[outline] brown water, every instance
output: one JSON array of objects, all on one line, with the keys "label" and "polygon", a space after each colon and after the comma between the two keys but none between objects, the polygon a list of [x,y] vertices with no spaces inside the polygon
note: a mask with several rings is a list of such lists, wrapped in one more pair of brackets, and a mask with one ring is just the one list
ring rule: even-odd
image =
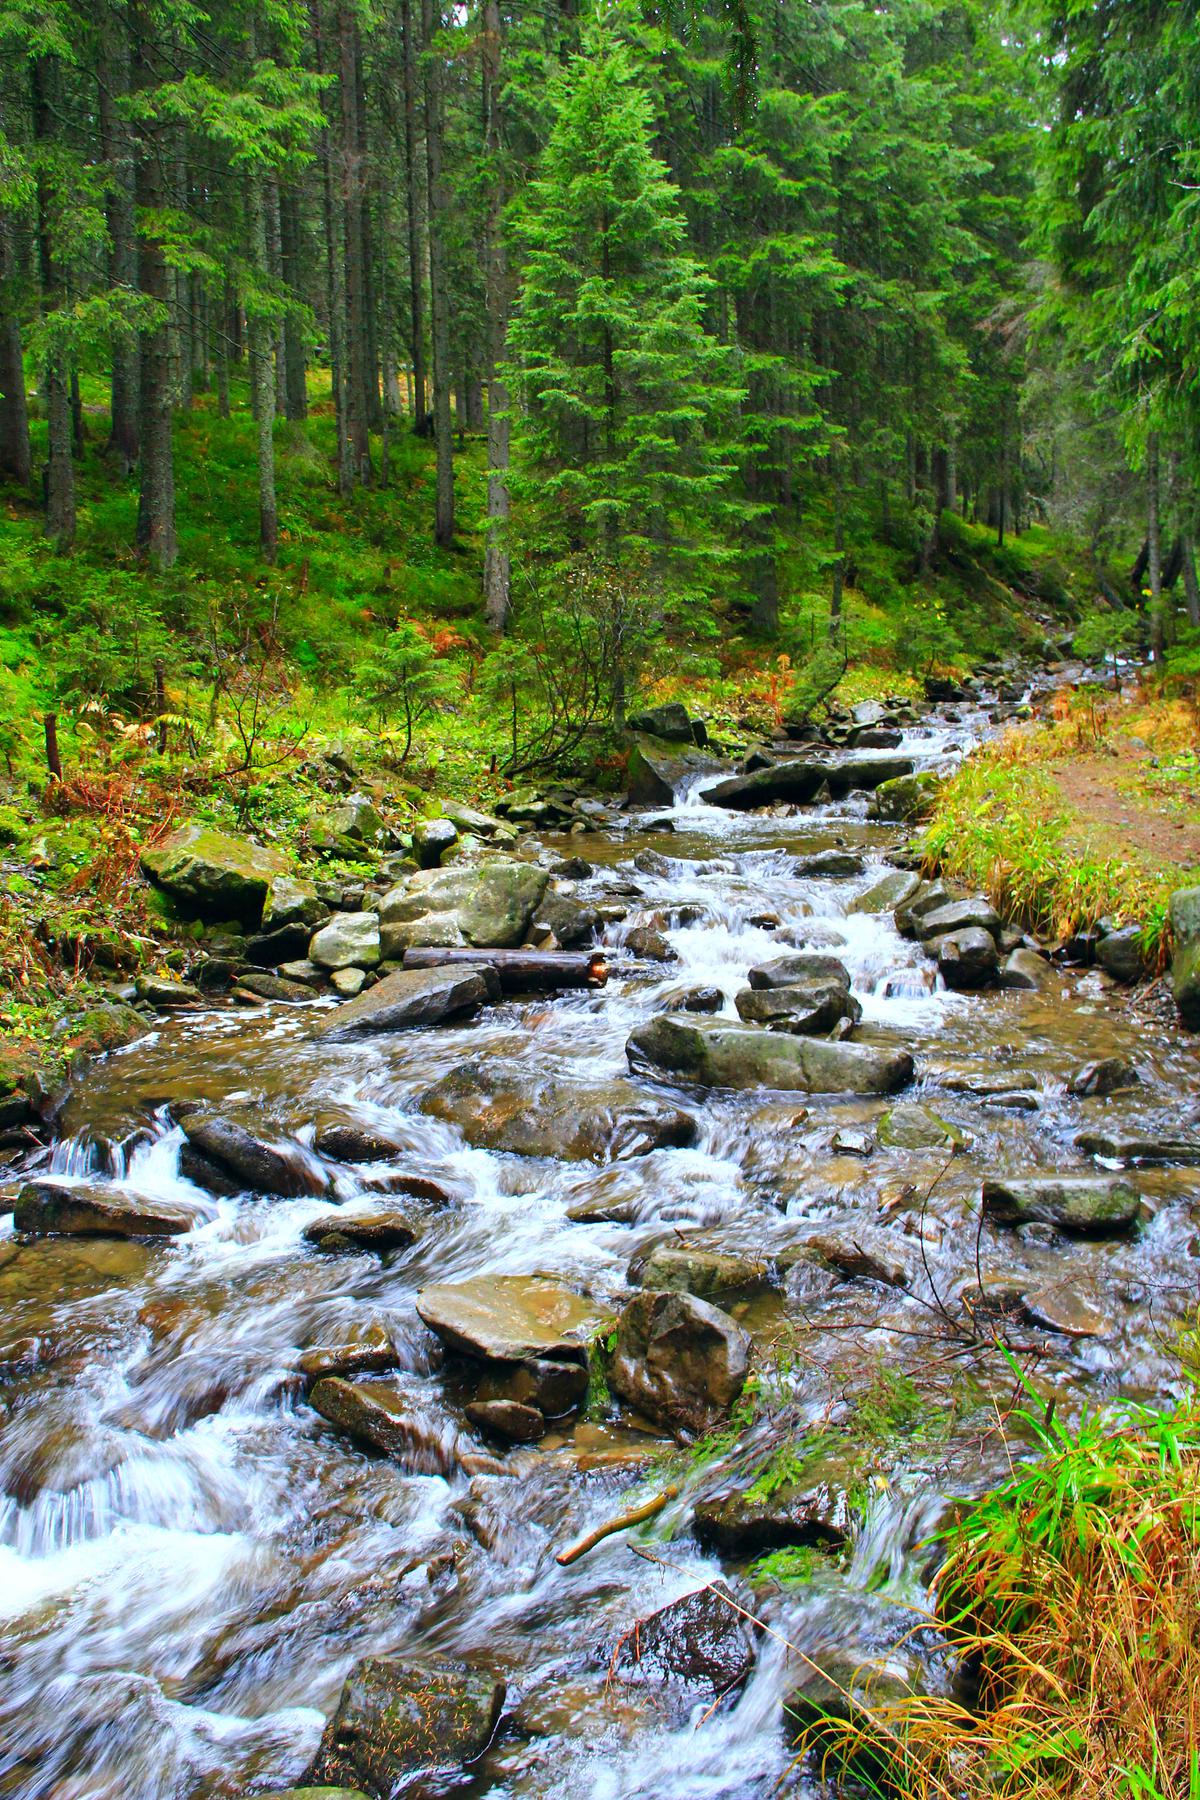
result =
[{"label": "brown water", "polygon": [[[1085,1122],[1182,1134],[1200,1115],[1197,1050],[1160,1009],[1134,1010],[1093,975],[1057,973],[1043,994],[924,992],[926,959],[880,915],[845,915],[896,833],[866,823],[860,800],[783,819],[731,817],[688,797],[676,805],[674,835],[617,833],[558,844],[597,863],[584,897],[636,882],[629,920],[609,931],[614,973],[606,992],[501,1006],[473,1024],[344,1046],[310,1041],[311,1009],[217,1010],[174,1020],[93,1070],[72,1097],[51,1166],[75,1175],[102,1170],[154,1194],[199,1199],[181,1176],[166,1101],[214,1101],[265,1131],[310,1135],[317,1114],[342,1109],[402,1135],[402,1167],[442,1180],[459,1199],[404,1253],[322,1256],[300,1237],[324,1201],[212,1200],[200,1227],[168,1245],[16,1240],[0,1226],[0,1632],[0,1793],[18,1800],[198,1800],[297,1781],[351,1663],[373,1650],[462,1654],[506,1676],[507,1718],[485,1761],[455,1792],[565,1800],[766,1800],[788,1766],[779,1701],[797,1668],[780,1641],[868,1654],[898,1643],[924,1602],[929,1553],[919,1547],[953,1495],[972,1492],[1007,1466],[986,1405],[1012,1395],[1006,1365],[945,1330],[962,1289],[1045,1288],[1099,1315],[1100,1335],[1077,1339],[1023,1325],[1018,1354],[1063,1407],[1170,1391],[1172,1332],[1197,1297],[1195,1171],[1138,1171],[1148,1219],[1129,1239],[1074,1243],[977,1226],[982,1175],[1089,1167],[1072,1142]],[[754,1603],[770,1627],[746,1691],[714,1712],[605,1679],[614,1642],[640,1616],[722,1572],[686,1532],[690,1506],[715,1476],[613,1414],[507,1455],[507,1475],[429,1476],[364,1451],[323,1423],[304,1402],[294,1365],[301,1349],[379,1323],[399,1348],[402,1386],[435,1432],[461,1429],[460,1392],[413,1306],[421,1285],[483,1273],[550,1273],[618,1301],[632,1256],[669,1230],[768,1255],[813,1220],[881,1226],[922,1257],[911,1293],[859,1281],[801,1284],[746,1311],[791,1418],[837,1417],[840,1399],[876,1365],[904,1371],[947,1407],[970,1375],[980,1423],[892,1460],[867,1502],[845,1565],[796,1590],[757,1589]],[[717,984],[731,1002],[747,971],[817,926],[838,932],[865,1014],[862,1036],[912,1048],[921,1096],[970,1138],[965,1154],[878,1149],[866,1160],[831,1147],[837,1130],[868,1127],[884,1103],[762,1095],[677,1095],[701,1123],[698,1144],[599,1167],[474,1150],[415,1104],[424,1088],[469,1055],[594,1086],[625,1072],[625,1037],[681,986]],[[683,1491],[650,1535],[653,1563],[617,1536],[570,1570],[553,1561],[562,1545],[671,1475]],[[638,969],[620,951],[624,932],[651,913],[696,903],[693,923],[667,926],[679,963]],[[1143,1085],[1104,1101],[1068,1099],[1066,1080],[1084,1061],[1118,1053],[1135,1061]],[[796,880],[793,855],[843,840],[869,850],[869,874],[843,883]],[[960,1087],[1018,1073],[1038,1110],[1006,1112]],[[567,1211],[586,1201],[630,1201],[635,1224],[572,1223]],[[340,1197],[352,1208],[381,1170],[340,1170]],[[942,757],[952,734],[936,729],[913,738],[919,755]],[[665,875],[631,869],[646,846],[670,858]],[[925,1635],[930,1680],[942,1678],[934,1639]],[[783,921],[774,931],[748,921],[767,909]]]}]

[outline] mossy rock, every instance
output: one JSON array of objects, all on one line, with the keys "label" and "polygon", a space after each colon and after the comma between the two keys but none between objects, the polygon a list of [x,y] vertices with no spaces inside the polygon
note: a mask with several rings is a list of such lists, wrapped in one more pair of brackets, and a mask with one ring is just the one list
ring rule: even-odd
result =
[{"label": "mossy rock", "polygon": [[288,860],[281,852],[258,845],[250,839],[228,835],[193,822],[143,851],[140,865],[153,882],[194,914],[217,920],[235,919],[256,926],[261,918],[267,893],[274,878],[287,872]]},{"label": "mossy rock", "polygon": [[923,771],[884,781],[876,789],[867,815],[873,819],[891,822],[914,823],[928,819],[933,814],[941,784],[941,778],[931,771]]}]

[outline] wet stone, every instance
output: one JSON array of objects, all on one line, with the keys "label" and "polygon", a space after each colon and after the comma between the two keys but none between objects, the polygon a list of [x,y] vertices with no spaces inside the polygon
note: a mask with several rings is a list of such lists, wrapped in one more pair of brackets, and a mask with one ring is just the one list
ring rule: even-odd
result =
[{"label": "wet stone", "polygon": [[501,1363],[491,1363],[479,1384],[477,1395],[478,1400],[506,1400],[535,1408],[547,1418],[561,1418],[579,1406],[586,1397],[589,1381],[587,1368],[582,1363],[544,1358],[534,1358],[509,1365]]},{"label": "wet stone", "polygon": [[206,1165],[214,1165],[228,1181],[236,1181],[234,1192],[246,1191],[280,1197],[320,1196],[327,1191],[328,1180],[298,1143],[271,1144],[257,1137],[240,1124],[221,1115],[190,1114],[180,1122],[189,1146]]},{"label": "wet stone", "polygon": [[1104,1096],[1139,1085],[1141,1079],[1136,1069],[1127,1059],[1114,1056],[1093,1061],[1074,1072],[1068,1083],[1068,1092],[1076,1097]]},{"label": "wet stone", "polygon": [[748,1026],[725,1026],[716,1021],[692,1022],[675,1015],[661,1015],[631,1033],[625,1049],[634,1068],[650,1065],[709,1087],[810,1092],[893,1093],[912,1080],[913,1060],[907,1051],[831,1042],[764,1031]]},{"label": "wet stone", "polygon": [[665,1010],[707,1014],[720,1012],[724,1006],[725,996],[720,988],[700,986],[687,989],[682,992],[667,999],[665,1003]]},{"label": "wet stone", "polygon": [[772,1285],[769,1266],[764,1260],[686,1244],[673,1240],[653,1247],[645,1256],[635,1259],[628,1271],[628,1280],[649,1290],[683,1292],[720,1304],[721,1299],[769,1290]]},{"label": "wet stone", "polygon": [[353,1164],[386,1160],[400,1152],[404,1147],[401,1141],[380,1127],[351,1117],[334,1114],[323,1114],[315,1121],[313,1146],[319,1154],[337,1161]]},{"label": "wet stone", "polygon": [[1173,1164],[1181,1166],[1200,1166],[1200,1138],[1185,1138],[1145,1133],[1090,1129],[1082,1132],[1075,1139],[1076,1147],[1103,1161],[1129,1166],[1141,1164]]},{"label": "wet stone", "polygon": [[922,942],[948,934],[972,930],[983,930],[995,941],[1001,927],[1001,920],[993,907],[985,899],[977,898],[953,902],[921,912],[916,918],[916,933]]},{"label": "wet stone", "polygon": [[167,1009],[179,1006],[189,1006],[200,1002],[202,998],[199,988],[192,984],[175,978],[151,973],[138,975],[134,984],[136,995],[139,1000],[153,1007]]},{"label": "wet stone", "polygon": [[453,1433],[440,1433],[414,1410],[411,1398],[385,1381],[354,1381],[332,1376],[317,1380],[309,1396],[312,1407],[330,1424],[398,1461],[411,1473],[449,1475],[460,1465]]},{"label": "wet stone", "polygon": [[1067,1177],[1037,1177],[984,1181],[981,1198],[985,1215],[1002,1224],[1051,1223],[1064,1232],[1098,1236],[1126,1230],[1137,1221],[1142,1203],[1139,1192],[1123,1179],[1086,1176]]},{"label": "wet stone", "polygon": [[349,1041],[359,1037],[434,1025],[450,1019],[473,1016],[485,1003],[500,999],[500,980],[491,966],[473,964],[420,970],[400,970],[383,978],[367,992],[323,1018],[314,1029],[314,1036],[329,1041]]},{"label": "wet stone", "polygon": [[850,990],[851,978],[843,963],[835,957],[821,954],[798,953],[775,959],[769,963],[750,968],[747,978],[751,990],[765,990],[818,983],[833,983]]},{"label": "wet stone", "polygon": [[754,1630],[737,1606],[727,1584],[719,1580],[668,1604],[623,1634],[611,1656],[610,1667],[627,1682],[648,1683],[657,1687],[665,1681],[698,1688],[714,1696],[724,1696],[744,1684],[757,1657]]},{"label": "wet stone", "polygon": [[1082,1339],[1109,1336],[1115,1328],[1113,1320],[1065,1283],[1039,1289],[1024,1296],[1023,1305],[1026,1316],[1033,1324],[1069,1338]]},{"label": "wet stone", "polygon": [[912,897],[921,885],[919,877],[910,872],[897,870],[884,876],[863,894],[857,897],[846,909],[848,914],[867,914],[893,911]]},{"label": "wet stone", "polygon": [[955,1150],[965,1148],[967,1140],[959,1128],[942,1118],[925,1105],[915,1102],[899,1104],[888,1111],[879,1122],[876,1133],[879,1144],[890,1149],[919,1149],[942,1148]]},{"label": "wet stone", "polygon": [[865,868],[864,858],[857,853],[845,850],[831,849],[799,860],[794,866],[793,873],[797,879],[846,879],[862,874]]},{"label": "wet stone", "polygon": [[40,1235],[98,1236],[119,1237],[172,1236],[187,1232],[203,1221],[204,1215],[197,1207],[141,1193],[126,1187],[96,1182],[79,1183],[51,1178],[42,1178],[24,1183],[14,1205],[14,1227],[19,1232]]},{"label": "wet stone", "polygon": [[650,927],[638,926],[629,930],[625,939],[625,948],[634,956],[646,960],[667,963],[679,961],[677,952],[663,933]]},{"label": "wet stone", "polygon": [[392,1800],[397,1791],[409,1789],[415,1776],[454,1771],[477,1760],[491,1740],[504,1700],[504,1684],[490,1675],[458,1662],[414,1662],[390,1655],[366,1658],[351,1671],[306,1779],[312,1782],[335,1782],[360,1788],[374,1800]]},{"label": "wet stone", "polygon": [[385,1372],[398,1366],[398,1357],[390,1335],[383,1325],[370,1324],[348,1332],[336,1342],[321,1343],[305,1348],[297,1358],[296,1367],[308,1386],[328,1377],[342,1377]]},{"label": "wet stone", "polygon": [[800,1035],[820,1035],[828,1033],[844,1018],[856,1023],[861,1017],[861,1006],[839,982],[821,984],[744,990],[734,997],[739,1016],[748,1023],[762,1024],[773,1030]]},{"label": "wet stone", "polygon": [[469,1421],[479,1429],[492,1436],[516,1443],[531,1443],[539,1441],[545,1434],[545,1416],[535,1407],[510,1399],[477,1400],[466,1405],[465,1414]]},{"label": "wet stone", "polygon": [[457,1125],[473,1146],[537,1157],[555,1157],[570,1161],[612,1161],[640,1156],[661,1148],[691,1146],[698,1130],[692,1115],[620,1078],[586,1086],[568,1080],[515,1076],[480,1060],[459,1065],[420,1098],[423,1111]]},{"label": "wet stone", "polygon": [[906,1241],[880,1227],[865,1225],[830,1228],[812,1233],[796,1243],[780,1261],[790,1265],[801,1259],[820,1262],[850,1278],[873,1280],[887,1286],[903,1289],[912,1288],[917,1278],[920,1260]]},{"label": "wet stone", "polygon": [[704,1498],[695,1506],[692,1529],[700,1542],[729,1555],[754,1556],[790,1545],[838,1546],[844,1542],[852,1520],[846,1496],[858,1473],[849,1467],[831,1472],[818,1466],[812,1473],[774,1487],[769,1494],[758,1491],[752,1481],[745,1488]]},{"label": "wet stone", "polygon": [[724,1417],[741,1391],[749,1369],[751,1342],[747,1333],[717,1308],[688,1294],[644,1291],[627,1304],[620,1317],[608,1381],[613,1391],[650,1418],[691,1433],[704,1433]]},{"label": "wet stone", "polygon": [[379,1252],[410,1247],[420,1237],[420,1229],[407,1214],[397,1208],[376,1208],[369,1211],[334,1210],[320,1215],[304,1227],[302,1235],[306,1242],[322,1247],[332,1235],[339,1239],[338,1249],[347,1244]]},{"label": "wet stone", "polygon": [[994,938],[988,931],[980,927],[970,927],[925,940],[925,948],[937,958],[939,971],[947,986],[953,989],[971,991],[987,985],[995,976],[998,966],[998,955]]},{"label": "wet stone", "polygon": [[252,971],[239,976],[239,986],[261,1000],[281,1002],[311,1002],[313,994],[309,986],[280,976],[260,971]]},{"label": "wet stone", "polygon": [[484,1276],[458,1283],[427,1286],[417,1295],[418,1315],[449,1349],[484,1360],[512,1362],[538,1358],[584,1361],[589,1339],[612,1317],[603,1304],[542,1276]]}]

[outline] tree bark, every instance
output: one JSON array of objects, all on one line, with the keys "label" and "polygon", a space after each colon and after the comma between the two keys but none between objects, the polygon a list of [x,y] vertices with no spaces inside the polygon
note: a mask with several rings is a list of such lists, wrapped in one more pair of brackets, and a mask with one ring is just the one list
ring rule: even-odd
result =
[{"label": "tree bark", "polygon": [[[329,349],[331,386],[335,415],[336,454],[338,491],[344,497],[351,492],[355,480],[347,416],[346,387],[346,320],[343,246],[331,132],[327,129],[321,133],[319,160],[323,173],[322,198],[326,264],[326,301],[329,325]],[[310,0],[316,73],[329,73],[321,0]]]},{"label": "tree bark", "polygon": [[422,0],[431,308],[434,435],[436,455],[435,540],[440,547],[450,548],[454,534],[454,491],[451,386],[450,316],[445,253],[445,230],[448,201],[443,174],[443,83],[440,53],[433,42],[442,24],[441,9],[433,0]]},{"label": "tree bark", "polygon": [[[60,334],[53,334],[43,370],[48,422],[48,457],[45,475],[45,533],[60,551],[67,551],[74,542],[76,518],[75,508],[70,360]],[[36,185],[36,231],[42,312],[57,313],[66,302],[65,286],[52,243],[50,227],[50,193],[40,168]],[[43,146],[53,139],[54,71],[47,58],[38,57],[31,63],[31,115],[34,143]]]},{"label": "tree bark", "polygon": [[10,225],[4,214],[0,212],[0,472],[27,488],[32,478],[32,459],[21,335],[17,306],[17,258]]},{"label": "tree bark", "polygon": [[[159,321],[142,334],[139,370],[140,485],[136,540],[139,552],[160,570],[170,569],[177,557],[172,429],[171,344],[169,317],[172,283],[161,240],[146,232],[138,239],[138,279],[141,292],[159,309]],[[163,165],[166,146],[153,120],[140,119],[135,128],[135,199],[143,214],[161,209],[165,192]],[[131,0],[130,13],[132,36],[131,72],[133,89],[142,91],[155,85],[158,48],[154,34],[154,16],[146,0]]]},{"label": "tree bark", "polygon": [[366,281],[363,191],[363,151],[360,139],[358,95],[359,63],[359,31],[356,15],[349,5],[342,3],[337,8],[341,190],[343,228],[346,337],[345,387],[347,428],[354,480],[369,481],[371,473],[367,402],[367,335],[365,294]]},{"label": "tree bark", "polygon": [[488,221],[487,256],[487,371],[488,393],[487,438],[488,457],[487,526],[484,573],[484,605],[488,624],[497,632],[505,631],[511,604],[511,557],[506,540],[511,504],[507,479],[510,457],[509,394],[500,371],[504,361],[510,297],[507,252],[502,222],[507,193],[501,162],[503,150],[503,122],[500,105],[502,44],[499,0],[485,0],[483,60],[485,118],[485,148],[491,163],[491,202]]},{"label": "tree bark", "polygon": [[403,43],[405,168],[410,304],[410,356],[413,382],[411,400],[412,415],[417,428],[423,427],[427,409],[427,381],[425,364],[423,275],[421,258],[420,203],[421,186],[417,156],[418,70],[410,0],[401,0],[400,12]]},{"label": "tree bark", "polygon": [[1146,456],[1146,483],[1149,599],[1151,655],[1154,662],[1160,664],[1165,660],[1166,630],[1162,561],[1160,492],[1160,446],[1157,432],[1152,432],[1148,438]]},{"label": "tree bark", "polygon": [[[285,315],[283,327],[283,385],[285,414],[290,421],[303,421],[307,415],[306,357],[303,336],[294,314],[290,311]],[[302,261],[302,228],[299,196],[293,186],[287,185],[280,195],[280,245],[282,278],[291,295],[300,300],[304,287]]]},{"label": "tree bark", "polygon": [[[110,242],[109,275],[112,286],[132,292],[137,286],[138,268],[134,186],[134,153],[132,132],[116,102],[128,94],[130,83],[129,43],[123,21],[110,11],[103,31],[99,77],[99,119],[102,155],[108,167],[106,218]],[[110,432],[106,450],[124,477],[130,475],[138,463],[138,344],[128,333],[117,332],[111,343]]]},{"label": "tree bark", "polygon": [[53,712],[49,712],[44,715],[43,724],[47,768],[52,779],[62,781],[62,771],[57,732],[57,715]]},{"label": "tree bark", "polygon": [[1198,582],[1195,549],[1195,540],[1191,531],[1183,533],[1182,546],[1182,570],[1189,625],[1194,628],[1200,628],[1200,582]]},{"label": "tree bark", "polygon": [[[249,350],[253,413],[257,428],[257,452],[261,551],[265,561],[274,564],[277,555],[278,535],[273,431],[275,414],[275,386],[271,321],[257,311],[249,319]],[[257,174],[249,176],[247,196],[252,259],[261,276],[266,276],[268,267],[268,199],[265,179]]]},{"label": "tree bark", "polygon": [[833,566],[830,611],[828,623],[828,641],[832,644],[836,643],[841,628],[846,569],[843,500],[840,476],[835,470],[833,498],[835,562]]}]

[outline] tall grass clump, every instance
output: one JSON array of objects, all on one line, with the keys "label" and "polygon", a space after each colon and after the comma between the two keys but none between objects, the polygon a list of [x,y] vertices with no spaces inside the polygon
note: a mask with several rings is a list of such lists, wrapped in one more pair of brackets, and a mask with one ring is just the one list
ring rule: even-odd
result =
[{"label": "tall grass clump", "polygon": [[1072,1431],[1033,1411],[1020,1416],[1040,1442],[1041,1454],[942,1535],[946,1558],[936,1582],[939,1621],[978,1697],[973,1704],[918,1696],[872,1707],[869,1693],[842,1718],[821,1720],[800,1747],[817,1751],[827,1777],[852,1772],[851,1791],[902,1796],[911,1800],[1200,1800],[1200,1405],[1194,1395],[1165,1413],[1134,1405],[1086,1419]]}]

